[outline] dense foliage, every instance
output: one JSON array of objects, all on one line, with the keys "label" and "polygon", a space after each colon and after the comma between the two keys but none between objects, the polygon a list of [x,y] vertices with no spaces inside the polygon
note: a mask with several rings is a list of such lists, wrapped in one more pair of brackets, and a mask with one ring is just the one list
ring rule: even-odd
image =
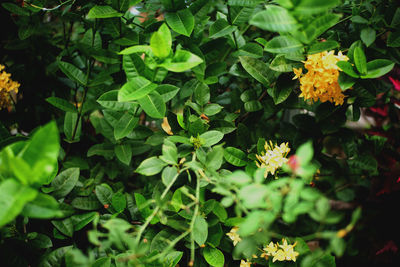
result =
[{"label": "dense foliage", "polygon": [[397,250],[399,220],[394,218],[400,179],[399,158],[400,72],[396,64],[400,64],[400,4],[394,0],[214,0],[64,0],[8,0],[1,4],[2,34],[0,68],[0,250],[2,266],[205,266],[290,266],[313,267],[350,266],[395,266],[400,262]]}]

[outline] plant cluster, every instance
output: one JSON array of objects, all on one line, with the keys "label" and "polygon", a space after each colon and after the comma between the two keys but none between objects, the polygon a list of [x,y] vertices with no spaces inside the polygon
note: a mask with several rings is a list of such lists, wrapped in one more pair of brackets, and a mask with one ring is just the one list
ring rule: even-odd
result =
[{"label": "plant cluster", "polygon": [[11,266],[89,266],[93,267],[164,266],[258,266],[281,267],[386,266],[400,262],[397,250],[400,238],[395,232],[399,221],[392,218],[400,187],[399,148],[400,92],[400,5],[396,0],[102,0],[41,0],[9,1],[1,3],[0,16],[9,29],[1,43],[0,72],[0,151],[0,260]]}]

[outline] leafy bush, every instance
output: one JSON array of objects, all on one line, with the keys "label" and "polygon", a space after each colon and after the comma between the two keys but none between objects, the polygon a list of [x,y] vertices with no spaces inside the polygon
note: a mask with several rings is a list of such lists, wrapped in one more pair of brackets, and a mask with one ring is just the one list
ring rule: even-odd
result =
[{"label": "leafy bush", "polygon": [[[1,260],[12,266],[240,266],[331,266],[396,264],[398,236],[383,237],[374,229],[369,241],[364,238],[380,208],[370,209],[370,203],[394,203],[398,186],[398,148],[400,72],[396,66],[400,61],[399,42],[400,7],[396,1],[323,0],[216,0],[141,0],[68,1],[31,0],[2,3],[1,16],[11,31],[4,33],[0,86],[0,205]],[[379,241],[373,248],[364,248],[371,241]],[[382,195],[393,196],[383,200]]]}]

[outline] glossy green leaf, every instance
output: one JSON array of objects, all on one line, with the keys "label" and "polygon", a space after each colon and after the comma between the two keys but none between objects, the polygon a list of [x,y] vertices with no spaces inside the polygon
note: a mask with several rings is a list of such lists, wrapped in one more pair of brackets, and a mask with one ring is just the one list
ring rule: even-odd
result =
[{"label": "glossy green leaf", "polygon": [[45,99],[47,100],[46,101],[56,107],[66,112],[70,112],[75,113],[77,112],[77,108],[71,103],[67,101],[64,99],[56,97],[49,97]]},{"label": "glossy green leaf", "polygon": [[129,113],[125,113],[120,119],[114,129],[114,134],[116,141],[125,137],[138,125],[139,119],[138,117],[133,116],[133,114]]},{"label": "glossy green leaf", "polygon": [[189,37],[193,31],[195,19],[189,9],[185,9],[172,13],[169,12],[165,14],[165,18],[168,25],[176,32],[184,35]]},{"label": "glossy green leaf", "polygon": [[246,154],[242,151],[234,147],[226,147],[224,151],[224,157],[226,161],[235,166],[240,167],[247,165],[247,158]]},{"label": "glossy green leaf", "polygon": [[132,149],[131,145],[127,144],[122,144],[115,146],[114,151],[117,158],[123,163],[127,165],[129,165],[131,161],[132,157]]},{"label": "glossy green leaf", "polygon": [[153,91],[157,88],[157,85],[151,82],[145,78],[140,76],[139,77],[135,77],[123,85],[118,94],[118,101],[124,102],[136,100],[144,97]]},{"label": "glossy green leaf", "polygon": [[338,63],[337,61],[337,66],[345,73],[350,76],[354,78],[358,78],[359,76],[355,71],[353,67],[350,62],[344,61],[339,61]]},{"label": "glossy green leaf", "polygon": [[129,81],[136,77],[141,76],[144,72],[145,68],[145,64],[140,56],[134,53],[133,54],[129,54],[123,55],[123,65],[122,65],[126,75],[128,81]]},{"label": "glossy green leaf", "polygon": [[212,146],[218,143],[223,138],[224,134],[220,132],[215,130],[211,130],[204,133],[199,136],[204,141],[203,146],[208,147]]},{"label": "glossy green leaf", "polygon": [[70,79],[84,86],[87,85],[87,77],[81,70],[70,63],[61,61],[58,61],[58,66],[63,73]]},{"label": "glossy green leaf", "polygon": [[368,47],[375,41],[376,37],[376,31],[374,29],[367,27],[369,28],[365,28],[362,30],[361,31],[360,37],[364,44]]},{"label": "glossy green leaf", "polygon": [[361,78],[367,79],[371,79],[380,77],[386,74],[392,70],[394,66],[394,62],[390,60],[384,59],[377,59],[371,61],[367,63],[367,73],[366,75],[362,75]]},{"label": "glossy green leaf", "polygon": [[118,11],[109,6],[102,6],[96,5],[90,9],[88,14],[87,17],[88,19],[92,19],[107,18],[119,17],[123,16],[123,14],[118,12]]},{"label": "glossy green leaf", "polygon": [[154,118],[163,118],[165,115],[166,111],[166,107],[165,103],[162,98],[157,92],[153,92],[139,99],[138,100],[138,101],[140,105],[146,113],[148,115]]},{"label": "glossy green leaf", "polygon": [[78,141],[80,137],[81,133],[81,118],[79,118],[79,122],[77,123],[78,118],[78,114],[76,113],[68,112],[65,114],[64,123],[64,133],[66,137],[67,140],[71,142]]},{"label": "glossy green leaf", "polygon": [[227,35],[230,34],[235,31],[237,27],[235,26],[230,25],[227,20],[223,19],[218,19],[210,26],[209,33],[209,37],[212,38],[219,38]]},{"label": "glossy green leaf", "polygon": [[124,194],[120,192],[116,192],[112,197],[112,207],[119,213],[123,211],[126,207],[127,204],[126,199]]},{"label": "glossy green leaf", "polygon": [[355,65],[359,73],[360,73],[363,75],[365,75],[367,71],[367,62],[366,57],[362,48],[358,47],[356,47],[354,51],[354,59]]},{"label": "glossy green leaf", "polygon": [[242,56],[239,59],[244,69],[254,78],[265,86],[269,86],[269,85],[273,80],[274,75],[272,70],[270,69],[268,64],[262,61],[254,58]]},{"label": "glossy green leaf", "polygon": [[162,84],[157,87],[156,90],[160,95],[165,103],[169,101],[174,98],[177,93],[179,92],[180,88],[174,85],[168,84]]},{"label": "glossy green leaf", "polygon": [[206,241],[208,236],[208,225],[206,221],[203,217],[199,216],[198,215],[195,219],[194,223],[193,232],[193,237],[195,241],[199,246],[205,244]]},{"label": "glossy green leaf", "polygon": [[71,204],[74,208],[82,210],[96,210],[102,207],[96,196],[92,194],[93,195],[91,195],[87,197],[78,197],[74,198],[71,202]]},{"label": "glossy green leaf", "polygon": [[167,25],[163,24],[159,29],[157,32],[154,32],[150,40],[150,46],[152,51],[156,57],[160,58],[164,58],[168,57],[171,51],[172,41],[172,39],[170,31]]},{"label": "glossy green leaf", "polygon": [[219,249],[208,246],[206,247],[205,247],[203,251],[203,255],[208,264],[209,264],[214,267],[223,267],[225,261],[223,253],[219,250]]},{"label": "glossy green leaf", "polygon": [[80,172],[79,168],[70,168],[63,171],[56,176],[51,183],[51,186],[55,189],[52,193],[53,196],[58,199],[64,197],[70,193],[75,186],[78,181],[80,173]]}]

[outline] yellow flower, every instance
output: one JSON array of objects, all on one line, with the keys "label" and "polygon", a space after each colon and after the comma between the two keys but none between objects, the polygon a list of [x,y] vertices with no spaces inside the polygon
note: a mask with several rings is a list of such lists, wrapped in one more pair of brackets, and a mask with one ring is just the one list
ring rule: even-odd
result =
[{"label": "yellow flower", "polygon": [[292,261],[296,262],[296,258],[299,254],[298,252],[294,250],[296,243],[292,245],[288,244],[286,239],[282,239],[282,245],[281,245],[277,243],[275,244],[271,241],[268,246],[264,247],[263,250],[267,253],[263,253],[261,256],[266,258],[267,260],[269,255],[273,257],[273,262],[277,261]]},{"label": "yellow flower", "polygon": [[277,245],[276,245],[271,241],[268,246],[267,246],[262,249],[266,252],[267,256],[273,256],[276,252],[278,248],[277,249]]},{"label": "yellow flower", "polygon": [[302,74],[302,69],[292,69],[295,75],[293,79],[300,79],[300,85],[301,92],[300,97],[302,97],[306,100],[313,102],[320,100],[322,102],[330,101],[336,105],[343,105],[345,97],[338,83],[339,72],[340,68],[335,64],[339,61],[348,61],[349,59],[347,56],[343,55],[340,50],[336,56],[333,50],[328,52],[327,51],[307,56],[307,61],[302,61],[308,73]]},{"label": "yellow flower", "polygon": [[276,260],[281,261],[285,261],[286,257],[286,256],[283,250],[279,249],[274,255],[273,260],[271,261],[275,262]]},{"label": "yellow flower", "polygon": [[238,242],[242,241],[241,240],[240,236],[237,233],[237,232],[239,228],[237,227],[233,227],[230,232],[226,234],[233,242],[233,245],[236,246]]},{"label": "yellow flower", "polygon": [[256,162],[256,165],[260,168],[265,168],[264,178],[265,177],[267,177],[269,172],[273,175],[278,168],[283,167],[281,166],[289,160],[286,157],[289,152],[290,152],[290,148],[288,147],[288,143],[283,143],[279,146],[275,145],[270,141],[265,143],[264,148],[265,148],[265,152],[260,155],[256,155],[256,159],[257,158],[259,162]]},{"label": "yellow flower", "polygon": [[7,107],[11,106],[11,98],[10,93],[18,93],[18,90],[20,85],[19,83],[14,81],[9,77],[12,75],[4,71],[5,66],[0,64],[0,110],[5,107]]},{"label": "yellow flower", "polygon": [[248,262],[244,260],[241,260],[240,267],[250,267],[251,266],[251,262]]}]

